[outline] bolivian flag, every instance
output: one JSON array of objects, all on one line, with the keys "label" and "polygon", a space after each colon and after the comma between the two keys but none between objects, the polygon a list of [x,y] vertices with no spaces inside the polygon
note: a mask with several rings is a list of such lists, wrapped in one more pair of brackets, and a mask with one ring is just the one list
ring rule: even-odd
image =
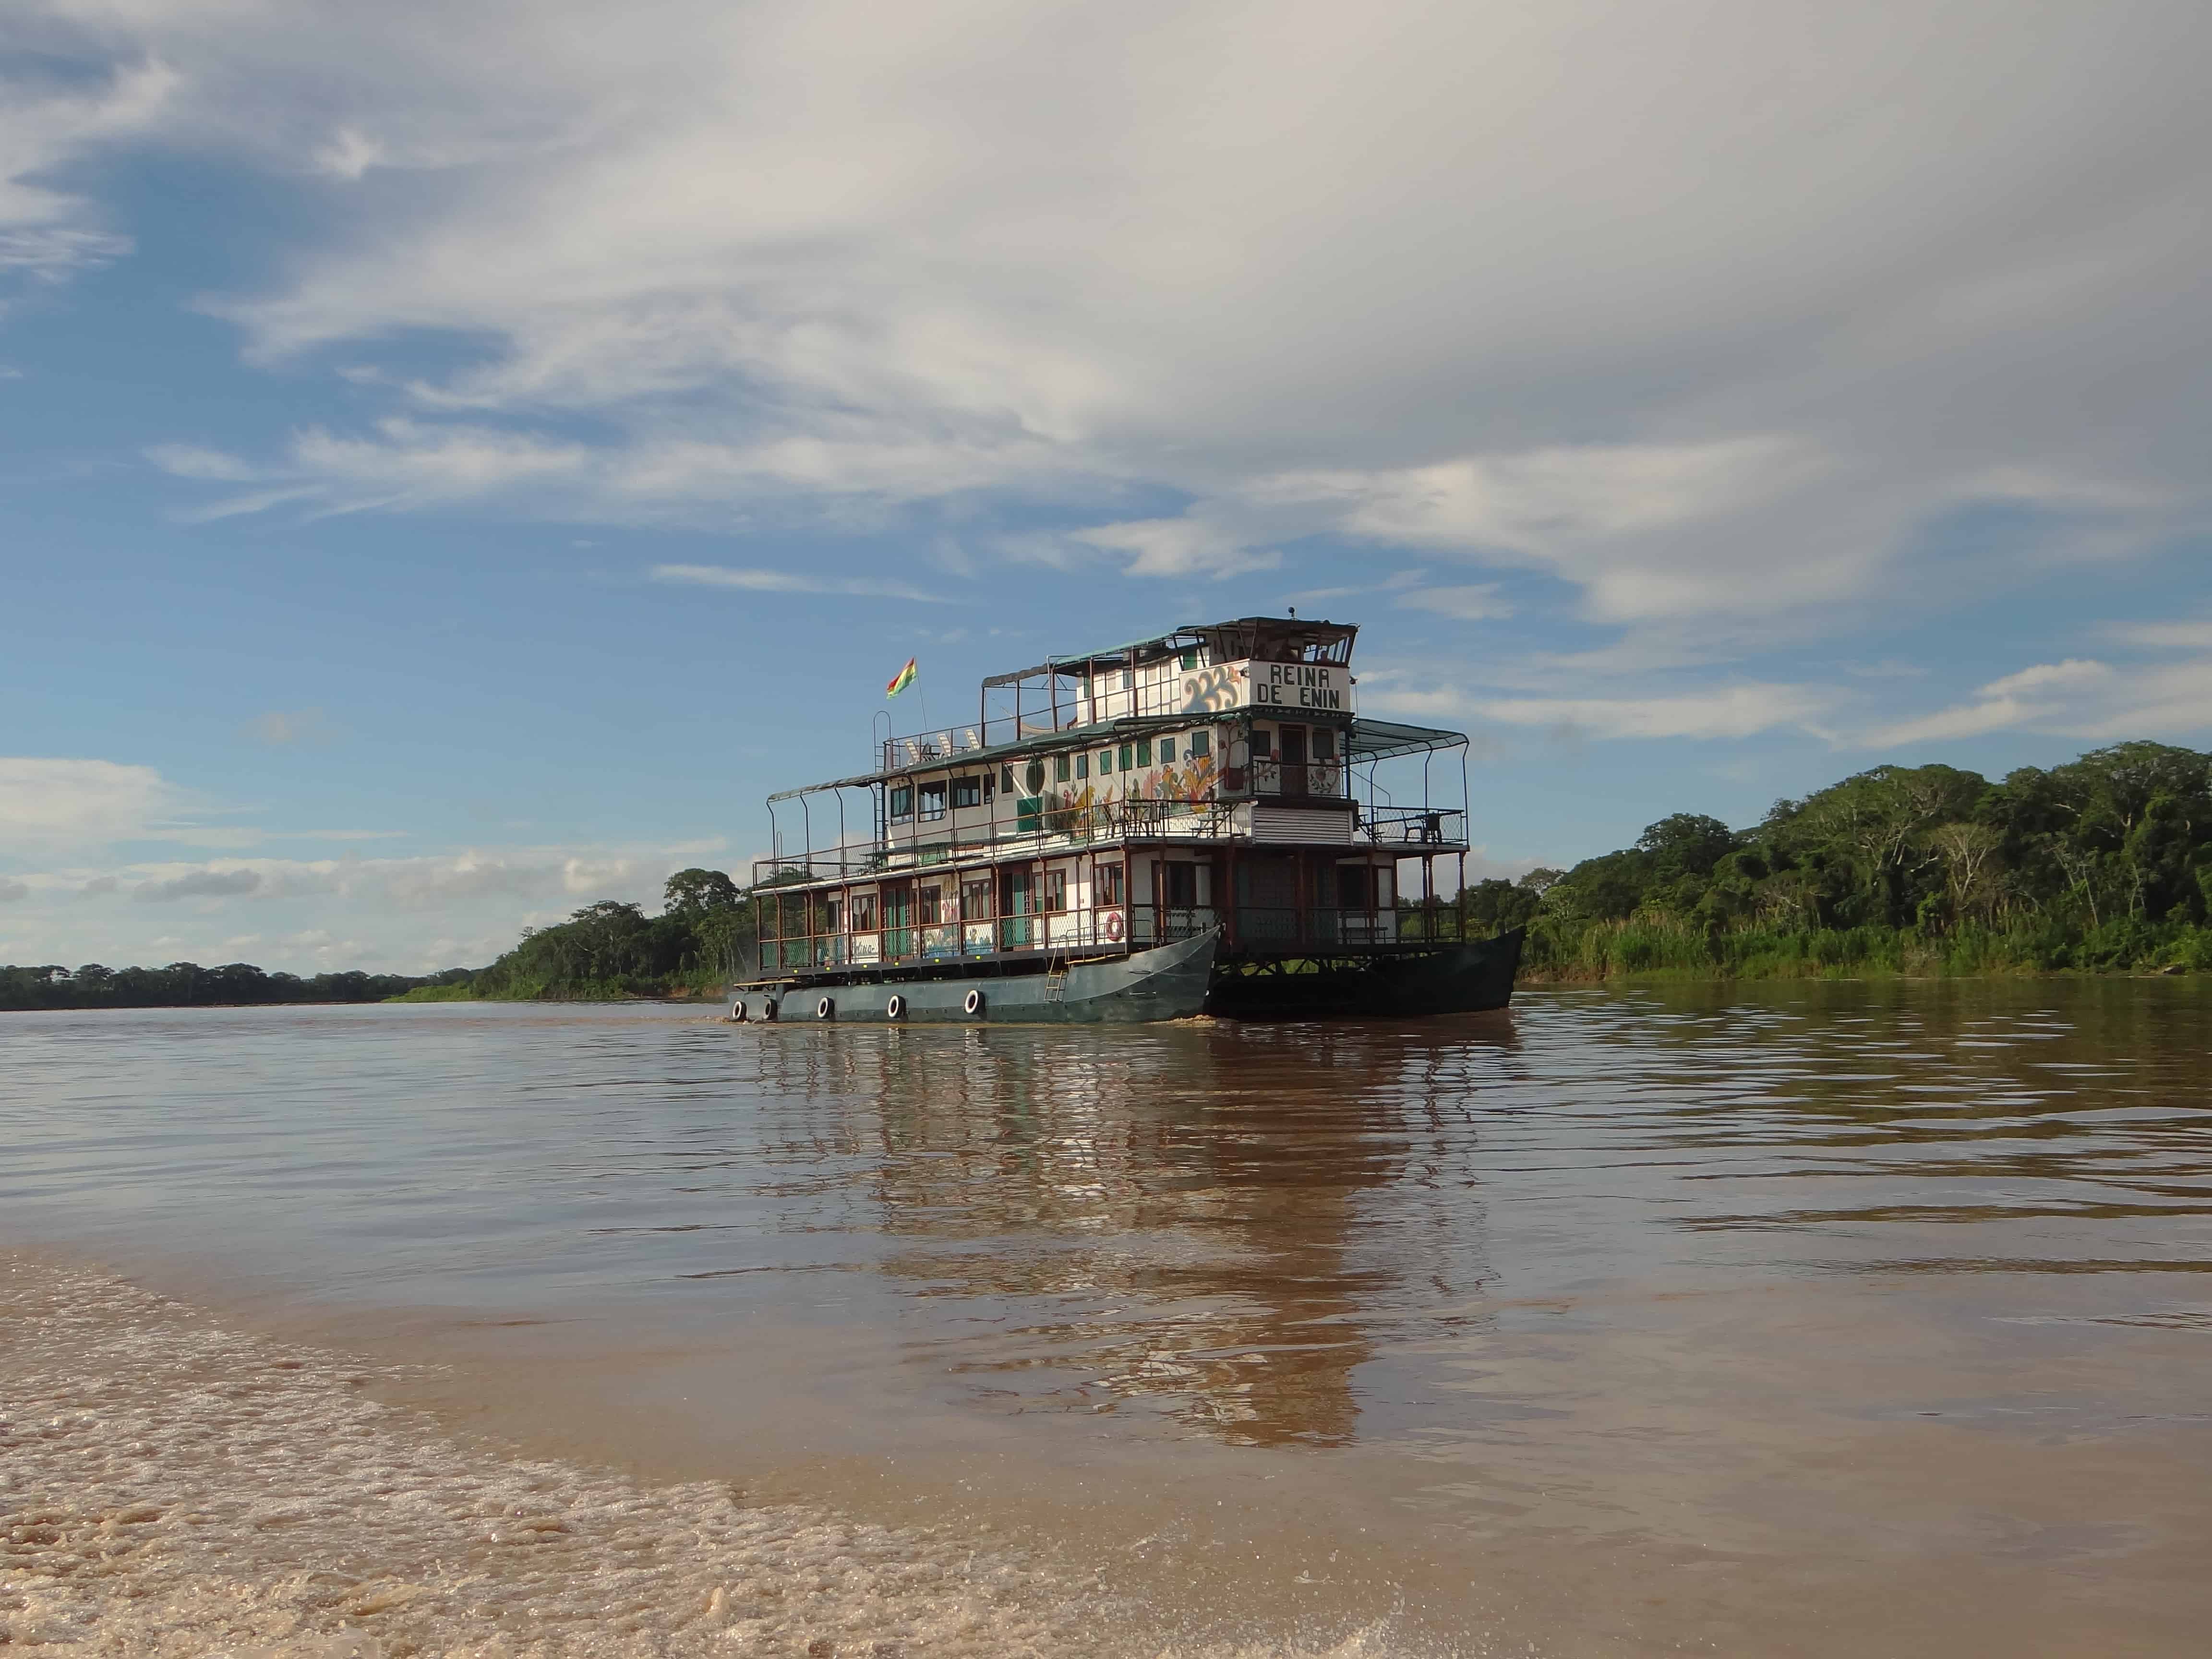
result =
[{"label": "bolivian flag", "polygon": [[890,679],[886,687],[886,697],[894,697],[913,683],[917,675],[917,663],[915,659],[910,658],[902,669]]}]

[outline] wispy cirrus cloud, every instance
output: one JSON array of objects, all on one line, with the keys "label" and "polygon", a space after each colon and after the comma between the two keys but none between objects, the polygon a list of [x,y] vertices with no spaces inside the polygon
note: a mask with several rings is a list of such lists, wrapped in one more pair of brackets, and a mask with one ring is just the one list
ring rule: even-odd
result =
[{"label": "wispy cirrus cloud", "polygon": [[1091,547],[1128,555],[1127,574],[1142,577],[1194,577],[1218,580],[1237,574],[1279,568],[1282,559],[1279,550],[1252,545],[1231,526],[1196,516],[1118,522],[1073,531],[1068,538]]},{"label": "wispy cirrus cloud", "polygon": [[160,114],[177,81],[173,70],[156,62],[118,63],[100,85],[88,88],[40,76],[36,58],[26,53],[14,73],[0,71],[0,271],[51,283],[129,253],[133,244],[92,198],[46,182],[55,170],[97,145],[145,131]]},{"label": "wispy cirrus cloud", "polygon": [[1515,607],[1504,598],[1501,584],[1485,583],[1443,586],[1410,588],[1401,592],[1395,602],[1398,608],[1423,611],[1462,622],[1510,618]]},{"label": "wispy cirrus cloud", "polygon": [[[2188,738],[2212,732],[2212,653],[2172,660],[2141,659],[2120,664],[2081,658],[2033,665],[1983,685],[1971,698],[1931,713],[1878,726],[1857,740],[1861,747],[1889,748],[1956,741],[2007,730],[2044,732],[2094,742],[2130,738]],[[2212,641],[2203,623],[2138,625],[2111,631],[2144,646],[2197,648]]]},{"label": "wispy cirrus cloud", "polygon": [[652,567],[650,580],[659,584],[732,589],[750,592],[828,595],[936,604],[953,603],[951,593],[933,593],[912,585],[875,579],[834,577],[762,568],[665,564]]},{"label": "wispy cirrus cloud", "polygon": [[1739,739],[1781,728],[1796,727],[1825,736],[1824,719],[1834,707],[1834,697],[1817,687],[1771,684],[1742,684],[1717,688],[1608,697],[1486,696],[1455,688],[1427,690],[1397,687],[1363,697],[1363,704],[1382,713],[1491,723],[1592,739]]}]

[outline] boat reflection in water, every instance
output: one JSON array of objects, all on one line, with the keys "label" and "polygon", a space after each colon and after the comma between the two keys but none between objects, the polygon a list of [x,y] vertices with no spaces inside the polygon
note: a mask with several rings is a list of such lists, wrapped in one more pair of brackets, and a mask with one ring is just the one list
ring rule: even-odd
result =
[{"label": "boat reflection in water", "polygon": [[1469,1078],[1509,1064],[1518,1041],[1506,1016],[1470,1018],[1445,1045],[1436,1027],[1240,1027],[1158,1030],[1122,1044],[1002,1030],[896,1033],[829,1041],[795,1030],[762,1046],[763,1086],[867,1099],[868,1148],[853,1148],[888,1247],[874,1265],[930,1303],[929,1328],[909,1357],[954,1376],[969,1402],[1013,1409],[1092,1410],[1139,1405],[1236,1443],[1340,1445],[1354,1438],[1360,1414],[1352,1374],[1375,1358],[1374,1322],[1461,1331],[1487,1318],[1473,1306],[1492,1274],[1480,1255],[1481,1206],[1463,1178],[1424,1203],[1425,1176],[1458,1160],[1445,1122],[1463,1135]]}]

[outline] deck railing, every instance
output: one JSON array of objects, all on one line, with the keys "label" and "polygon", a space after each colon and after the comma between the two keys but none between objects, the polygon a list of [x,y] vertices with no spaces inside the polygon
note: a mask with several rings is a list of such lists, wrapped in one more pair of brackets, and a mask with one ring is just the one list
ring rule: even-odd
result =
[{"label": "deck railing", "polygon": [[1109,954],[1188,939],[1220,926],[1227,953],[1291,957],[1338,951],[1415,948],[1487,937],[1489,930],[1445,902],[1376,907],[1301,905],[1176,906],[1147,902],[927,921],[917,919],[853,933],[818,927],[823,912],[809,904],[781,920],[788,933],[760,939],[757,962],[747,966],[763,976],[849,969],[910,969],[953,963]]},{"label": "deck railing", "polygon": [[[862,847],[850,845],[755,861],[752,883],[757,888],[803,882],[866,879],[889,874],[905,874],[953,862],[1060,855],[1097,843],[1133,840],[1223,840],[1237,835],[1237,809],[1243,802],[1139,800],[1107,803],[1069,812],[1046,811],[1036,815],[1037,827],[994,836],[955,837]],[[1409,849],[1445,850],[1465,844],[1466,813],[1456,810],[1381,809],[1371,811],[1354,805],[1351,831],[1352,842]],[[1295,798],[1284,798],[1268,805],[1295,805]]]}]

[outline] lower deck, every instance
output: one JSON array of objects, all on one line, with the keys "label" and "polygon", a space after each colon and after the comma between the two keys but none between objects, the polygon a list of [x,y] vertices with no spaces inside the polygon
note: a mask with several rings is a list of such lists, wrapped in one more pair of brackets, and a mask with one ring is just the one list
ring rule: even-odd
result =
[{"label": "lower deck", "polygon": [[762,891],[757,980],[842,981],[1021,973],[1060,960],[1118,956],[1220,930],[1219,958],[1230,963],[1328,957],[1394,955],[1434,949],[1452,915],[1434,913],[1437,858],[1464,860],[1456,851],[1412,858],[1365,846],[1292,847],[1149,842],[835,881],[794,881]]}]

